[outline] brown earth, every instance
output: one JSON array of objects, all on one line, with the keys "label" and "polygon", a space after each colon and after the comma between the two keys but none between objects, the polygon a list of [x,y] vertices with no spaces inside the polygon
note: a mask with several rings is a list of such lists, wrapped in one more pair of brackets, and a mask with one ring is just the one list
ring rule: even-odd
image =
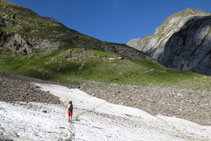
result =
[{"label": "brown earth", "polygon": [[60,102],[58,97],[52,95],[48,92],[41,91],[39,88],[32,85],[31,82],[45,82],[40,80],[27,77],[20,76],[3,72],[0,72],[0,101],[11,102],[17,101],[32,102],[41,102],[55,104],[59,104]]}]

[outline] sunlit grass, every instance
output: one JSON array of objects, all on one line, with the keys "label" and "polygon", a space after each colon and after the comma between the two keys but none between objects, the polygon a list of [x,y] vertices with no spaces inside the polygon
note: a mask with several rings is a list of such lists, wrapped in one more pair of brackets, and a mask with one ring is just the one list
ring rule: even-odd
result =
[{"label": "sunlit grass", "polygon": [[88,50],[76,48],[72,48],[70,49],[64,49],[59,52],[55,50],[41,52],[41,51],[33,55],[22,56],[18,56],[10,53],[1,52],[0,59],[0,68],[1,70],[13,73],[32,77],[47,80],[57,81],[58,82],[67,84],[72,82],[72,79],[89,80],[101,81],[101,82],[122,84],[141,85],[147,85],[151,84],[158,85],[174,85],[192,87],[187,84],[192,84],[192,80],[196,79],[200,80],[206,77],[207,83],[210,83],[210,77],[205,76],[190,72],[173,69],[169,69],[162,66],[157,63],[153,62],[143,61],[139,61],[126,58],[122,59],[116,59],[121,56],[113,54],[95,50]]}]

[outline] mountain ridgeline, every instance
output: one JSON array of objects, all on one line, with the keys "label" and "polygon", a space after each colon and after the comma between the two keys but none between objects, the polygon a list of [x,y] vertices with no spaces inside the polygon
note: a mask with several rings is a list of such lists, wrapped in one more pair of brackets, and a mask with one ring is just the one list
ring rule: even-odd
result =
[{"label": "mountain ridgeline", "polygon": [[[136,48],[136,49],[124,44],[113,43],[105,42],[89,36],[80,33],[67,27],[53,19],[40,16],[31,10],[3,0],[0,0],[0,71],[8,72],[40,79],[54,81],[69,84],[73,83],[77,85],[79,83],[84,80],[91,80],[111,83],[137,85],[166,84],[174,83],[191,80],[194,78],[202,78],[202,75],[197,74],[190,72],[173,69],[169,69],[157,63],[155,59],[163,57],[155,57],[153,54],[153,48],[146,47],[144,49]],[[164,43],[163,38],[167,36],[166,32],[161,34],[161,31],[165,31],[165,28],[161,26],[157,30],[156,39],[159,39],[159,44]],[[143,45],[154,47],[153,36],[146,36],[143,40]],[[176,23],[173,17],[165,22],[168,26],[177,27],[177,26],[182,27],[183,26],[172,23]],[[169,34],[173,35],[172,30],[168,30]],[[205,15],[209,15],[201,11],[198,11]],[[183,17],[187,16],[185,12]],[[178,19],[182,18],[178,15]],[[208,42],[204,39],[204,43]],[[167,43],[172,45],[172,42]],[[148,48],[148,51],[144,50]]]},{"label": "mountain ridgeline", "polygon": [[31,54],[36,53],[36,49],[39,50],[57,49],[61,49],[73,47],[77,47],[89,49],[95,49],[118,54],[136,59],[143,60],[147,59],[152,61],[151,57],[146,56],[143,52],[133,49],[123,44],[118,44],[106,42],[101,41],[92,37],[82,34],[74,30],[70,29],[66,27],[62,24],[53,19],[39,16],[38,14],[30,10],[8,2],[1,0],[0,3],[0,40],[1,50],[12,51],[22,55]]},{"label": "mountain ridgeline", "polygon": [[211,14],[198,10],[190,9],[190,8],[183,11],[174,14],[168,18],[166,20],[161,26],[157,28],[155,33],[151,36],[146,36],[143,38],[134,39],[129,42],[128,45],[144,52],[151,56],[160,63],[165,66],[170,68],[174,68],[184,70],[195,72],[202,74],[211,75]]}]

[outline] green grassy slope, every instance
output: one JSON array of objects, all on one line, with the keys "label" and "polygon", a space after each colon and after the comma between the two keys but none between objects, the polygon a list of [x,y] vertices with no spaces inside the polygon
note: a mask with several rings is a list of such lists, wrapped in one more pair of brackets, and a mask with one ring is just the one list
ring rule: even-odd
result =
[{"label": "green grassy slope", "polygon": [[180,83],[184,81],[190,80],[194,78],[200,78],[203,76],[201,75],[189,72],[172,69],[168,69],[158,64],[153,62],[141,61],[134,60],[127,58],[123,58],[118,55],[113,54],[95,50],[89,50],[81,48],[73,48],[69,49],[65,49],[58,51],[55,50],[39,52],[37,54],[24,56],[18,56],[18,55],[6,52],[1,52],[0,57],[0,70],[22,75],[38,78],[46,80],[51,80],[63,83],[71,83],[72,79],[93,80],[110,83],[142,85],[155,84],[171,84]]},{"label": "green grassy slope", "polygon": [[[123,57],[129,51],[133,52],[132,56],[139,53],[124,45],[122,46],[117,44],[105,43],[99,40],[80,33],[66,27],[60,23],[52,19],[40,16],[36,13],[30,10],[3,0],[0,0],[0,21],[2,24],[0,28],[0,32],[4,33],[5,38],[11,34],[14,33],[21,35],[25,40],[33,45],[32,38],[36,43],[37,39],[47,39],[52,42],[57,41],[61,42],[61,47],[56,50],[48,49],[41,51],[36,48],[36,54],[28,54],[24,56],[19,55],[11,51],[7,51],[4,49],[4,45],[7,40],[2,40],[0,46],[0,70],[13,73],[46,80],[50,80],[68,84],[72,83],[73,80],[92,80],[110,83],[138,85],[149,85],[153,84],[158,85],[175,85],[183,87],[187,86],[191,88],[194,87],[204,88],[208,89],[211,82],[211,78],[209,77],[189,72],[172,69],[168,69],[152,61],[139,61],[125,57],[124,59],[118,55],[104,52],[104,49],[110,48],[110,51],[116,49],[112,52],[123,52]],[[103,44],[107,47],[102,48]],[[124,53],[123,49],[127,48]],[[96,50],[90,50],[92,49],[98,49]],[[7,23],[7,25],[3,24]]]}]

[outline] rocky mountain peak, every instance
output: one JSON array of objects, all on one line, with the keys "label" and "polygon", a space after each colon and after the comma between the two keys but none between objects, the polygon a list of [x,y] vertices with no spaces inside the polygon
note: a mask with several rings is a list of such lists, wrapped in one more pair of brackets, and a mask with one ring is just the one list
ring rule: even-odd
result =
[{"label": "rocky mountain peak", "polygon": [[[198,62],[196,57],[193,66],[190,62],[190,58],[192,58],[191,54],[182,54],[183,58],[177,58],[174,62],[172,57],[176,56],[178,57],[179,52],[187,51],[188,52],[192,50],[197,50],[197,55],[196,56],[202,56],[206,54],[201,47],[206,46],[207,49],[207,44],[211,44],[210,41],[210,28],[211,24],[210,19],[211,14],[203,11],[189,8],[174,14],[167,18],[163,24],[157,28],[155,33],[150,37],[146,37],[132,40],[128,42],[128,45],[144,52],[151,56],[156,60],[162,64],[168,67],[176,68],[200,73],[205,74],[211,74],[211,73],[207,73],[207,69],[201,66],[198,59]],[[181,39],[179,43],[177,42],[179,37]],[[167,56],[171,56],[169,61]],[[206,45],[202,44],[206,41]],[[200,49],[203,53],[201,55]],[[171,64],[175,62],[177,64]],[[209,49],[205,50],[209,51]],[[200,68],[202,69],[195,69]]]},{"label": "rocky mountain peak", "polygon": [[172,18],[175,17],[180,17],[193,16],[191,15],[195,16],[199,15],[200,16],[205,16],[211,14],[198,9],[196,9],[188,8],[184,10],[176,13],[170,16],[169,18],[172,17]]},{"label": "rocky mountain peak", "polygon": [[[207,16],[211,15],[210,13],[204,12],[205,11],[194,9],[188,8],[184,10],[176,13],[168,17],[161,26],[158,27],[155,32],[151,37],[147,36],[146,36],[143,38],[139,38],[133,39],[130,41],[129,41],[127,45],[128,45],[142,51],[147,52],[148,50],[152,50],[163,45],[167,39],[169,39],[173,33],[179,31],[179,30],[187,21],[193,17],[198,16]],[[153,57],[156,58],[156,56]],[[151,52],[150,54],[152,55]],[[150,42],[149,40],[150,38]]]}]

